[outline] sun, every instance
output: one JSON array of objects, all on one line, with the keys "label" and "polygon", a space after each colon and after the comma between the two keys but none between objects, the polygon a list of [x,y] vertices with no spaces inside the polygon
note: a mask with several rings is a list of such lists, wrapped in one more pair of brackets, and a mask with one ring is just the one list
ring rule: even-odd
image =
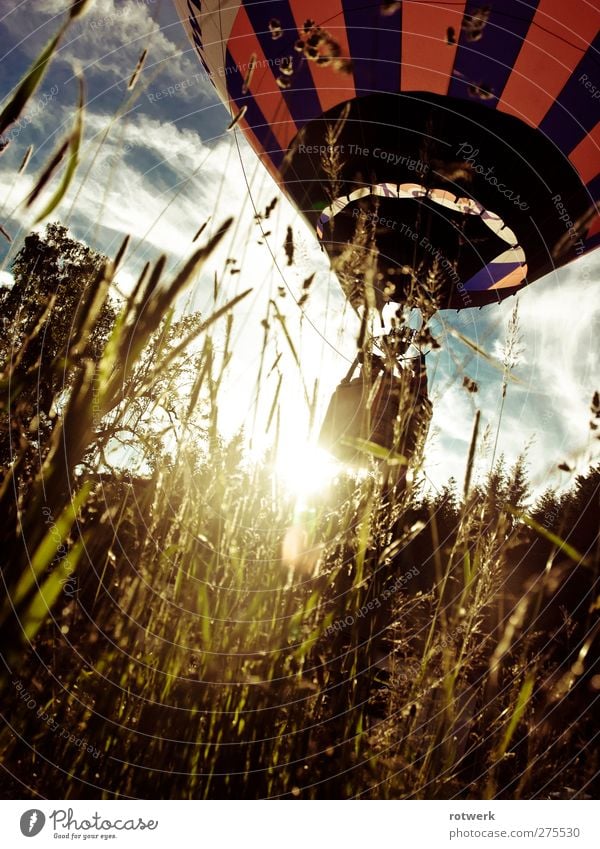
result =
[{"label": "sun", "polygon": [[302,498],[321,493],[326,490],[340,471],[340,463],[314,441],[294,439],[292,433],[283,435],[276,453],[275,474],[285,489],[292,495],[298,498]]}]

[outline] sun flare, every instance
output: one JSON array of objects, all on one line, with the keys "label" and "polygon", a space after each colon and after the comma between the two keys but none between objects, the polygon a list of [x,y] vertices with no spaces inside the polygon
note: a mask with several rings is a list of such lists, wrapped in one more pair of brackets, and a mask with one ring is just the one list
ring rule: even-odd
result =
[{"label": "sun flare", "polygon": [[280,444],[277,452],[275,466],[275,474],[287,490],[297,497],[308,496],[323,492],[331,483],[341,468],[339,463],[325,450],[313,442],[297,440],[289,437]]}]

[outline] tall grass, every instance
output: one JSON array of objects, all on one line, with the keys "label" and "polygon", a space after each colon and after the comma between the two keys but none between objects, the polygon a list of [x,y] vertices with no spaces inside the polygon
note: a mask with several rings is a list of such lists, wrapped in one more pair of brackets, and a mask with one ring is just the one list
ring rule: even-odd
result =
[{"label": "tall grass", "polygon": [[[594,666],[597,653],[598,471],[592,472],[561,510],[590,509],[589,521],[562,528],[559,509],[549,520],[524,513],[523,467],[507,472],[498,464],[483,487],[472,482],[480,435],[476,418],[462,496],[449,489],[436,498],[424,494],[419,483],[422,453],[416,451],[402,479],[381,472],[386,460],[373,460],[368,475],[339,474],[329,491],[315,497],[303,514],[274,474],[270,460],[248,462],[243,437],[225,443],[218,435],[218,411],[229,351],[217,358],[213,330],[224,327],[230,341],[235,300],[173,333],[175,300],[213,253],[229,222],[164,284],[164,257],[144,269],[97,358],[90,356],[89,339],[128,245],[86,286],[67,342],[51,367],[71,376],[54,398],[59,414],[32,474],[24,474],[33,438],[25,426],[4,431],[13,451],[1,481],[3,597],[1,611],[3,717],[0,739],[4,794],[62,797],[233,798],[418,798],[571,797],[589,794],[598,768],[592,707],[599,688]],[[1,363],[2,415],[8,421],[37,374],[18,370],[24,354],[58,313],[50,297]],[[144,430],[165,389],[163,375],[180,370],[189,345],[195,346],[195,376],[176,427]],[[149,471],[132,475],[106,461],[115,435],[137,431],[148,435],[143,445]],[[302,364],[275,303],[270,304],[283,345],[292,348],[297,368]],[[38,73],[18,95],[31,96]],[[268,420],[272,423],[279,405],[277,390]]]}]

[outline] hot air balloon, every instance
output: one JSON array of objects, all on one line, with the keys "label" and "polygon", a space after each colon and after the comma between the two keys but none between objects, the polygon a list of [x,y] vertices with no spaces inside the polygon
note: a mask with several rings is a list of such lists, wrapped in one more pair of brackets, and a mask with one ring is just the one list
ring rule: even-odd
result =
[{"label": "hot air balloon", "polygon": [[583,0],[498,0],[494,2],[366,2],[362,0],[276,0],[269,2],[174,0],[194,48],[222,100],[271,175],[313,227],[351,304],[361,305],[368,289],[379,309],[386,301],[419,306],[426,316],[438,309],[479,307],[498,302],[541,277],[596,248],[600,240],[600,132],[598,126],[600,95],[600,9]]}]

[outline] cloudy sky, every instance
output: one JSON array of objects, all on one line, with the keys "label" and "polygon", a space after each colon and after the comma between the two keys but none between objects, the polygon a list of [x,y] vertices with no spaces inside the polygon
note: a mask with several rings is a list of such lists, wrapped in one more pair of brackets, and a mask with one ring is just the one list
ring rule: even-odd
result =
[{"label": "cloudy sky", "polygon": [[[86,86],[85,144],[77,179],[55,214],[78,237],[102,252],[113,254],[125,233],[132,234],[133,244],[118,283],[125,292],[145,260],[166,252],[172,268],[189,256],[198,226],[210,217],[206,235],[231,214],[236,220],[229,236],[180,307],[208,311],[212,308],[213,275],[219,273],[219,304],[251,286],[252,293],[235,312],[235,352],[221,414],[222,431],[228,436],[251,421],[259,394],[257,443],[278,381],[275,371],[256,385],[264,329],[261,324],[271,297],[278,301],[303,365],[301,378],[282,332],[271,331],[266,372],[279,354],[284,377],[281,398],[281,431],[292,477],[306,467],[299,445],[307,440],[308,415],[302,382],[311,396],[317,379],[321,413],[354,354],[356,327],[315,238],[265,174],[239,133],[226,131],[229,119],[191,49],[169,0],[97,0],[88,14],[70,29],[51,68],[0,159],[0,196],[3,224],[14,240],[1,246],[2,276],[9,280],[10,261],[36,215],[21,204],[52,153],[70,129],[78,94],[77,71],[83,72]],[[434,416],[426,469],[431,485],[438,488],[452,475],[462,483],[474,413],[480,407],[486,434],[478,462],[481,474],[489,468],[495,441],[510,463],[526,449],[534,490],[567,485],[573,476],[556,468],[564,460],[580,471],[589,463],[594,449],[588,425],[590,397],[600,386],[600,301],[596,288],[600,259],[584,258],[498,306],[455,313],[441,312],[432,327],[443,348],[427,357]],[[66,0],[0,1],[0,98],[7,95],[64,17]],[[451,335],[454,327],[501,363],[508,323],[518,301],[519,350],[500,422],[502,372]],[[280,199],[268,224],[270,235],[264,236],[253,218],[276,196]],[[296,247],[296,265],[288,268],[283,246],[287,225],[292,225]],[[126,85],[144,48],[149,53],[137,87],[129,93]],[[308,302],[302,311],[296,304],[303,279],[317,271]],[[35,149],[24,175],[15,175],[27,146]],[[462,386],[464,374],[477,382],[479,391],[470,395]]]}]

